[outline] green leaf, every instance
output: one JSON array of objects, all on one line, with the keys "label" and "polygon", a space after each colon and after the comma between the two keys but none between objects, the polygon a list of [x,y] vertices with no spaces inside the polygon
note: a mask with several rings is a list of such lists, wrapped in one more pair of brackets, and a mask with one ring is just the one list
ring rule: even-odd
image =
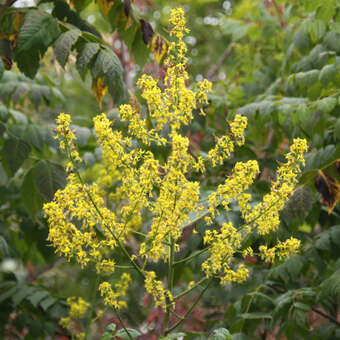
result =
[{"label": "green leaf", "polygon": [[292,280],[297,277],[301,272],[304,266],[305,262],[304,258],[300,255],[297,254],[297,255],[292,256],[285,261],[283,265],[287,268],[287,270],[290,275]]},{"label": "green leaf", "polygon": [[339,299],[340,295],[340,269],[335,272],[320,284],[320,292],[321,300],[323,299],[322,298],[331,296],[332,295],[336,295]]},{"label": "green leaf", "polygon": [[209,340],[223,340],[232,339],[232,335],[230,334],[229,330],[228,330],[224,328],[221,328],[214,330],[213,334],[209,337]]},{"label": "green leaf", "polygon": [[319,0],[305,0],[304,3],[304,8],[306,12],[313,12],[317,9],[322,5],[323,1]]},{"label": "green leaf", "polygon": [[269,296],[263,293],[256,291],[252,292],[251,292],[246,295],[258,297],[260,297],[272,303],[273,304],[275,304],[274,300]]},{"label": "green leaf", "polygon": [[316,104],[317,109],[322,111],[325,113],[329,113],[334,109],[337,104],[337,99],[334,97],[327,97],[318,101]]},{"label": "green leaf", "polygon": [[6,122],[7,121],[9,117],[9,113],[7,108],[5,106],[1,105],[0,106],[0,120],[4,122]]},{"label": "green leaf", "polygon": [[28,299],[32,304],[36,308],[40,301],[48,296],[49,296],[49,292],[45,291],[38,291],[32,295],[28,297]]},{"label": "green leaf", "polygon": [[320,19],[326,24],[332,19],[336,12],[335,1],[333,0],[327,0],[327,4],[325,4],[318,9],[316,16],[317,19]]},{"label": "green leaf", "polygon": [[333,80],[336,75],[336,73],[338,68],[335,64],[332,64],[324,66],[320,72],[319,77],[320,82],[324,85],[327,85]]},{"label": "green leaf", "polygon": [[77,143],[81,146],[85,146],[87,142],[91,135],[91,131],[89,128],[85,127],[77,126],[78,125],[73,125],[72,128],[74,129],[77,140]]},{"label": "green leaf", "polygon": [[182,332],[178,332],[180,333],[173,333],[169,334],[165,337],[162,337],[158,340],[170,340],[175,339],[175,340],[181,337],[184,337],[186,334]]},{"label": "green leaf", "polygon": [[14,137],[10,137],[5,141],[2,152],[2,160],[3,158],[5,168],[9,175],[13,176],[27,158],[31,150],[30,145],[24,141],[18,138]]},{"label": "green leaf", "polygon": [[81,35],[81,31],[78,29],[72,29],[60,35],[58,39],[56,41],[54,45],[54,50],[56,57],[56,58],[62,67],[64,67],[68,58],[70,52],[72,48],[77,41],[80,35]]},{"label": "green leaf", "polygon": [[326,31],[326,24],[321,20],[316,20],[312,23],[312,27],[310,32],[312,41],[316,42],[318,41],[325,35]]},{"label": "green leaf", "polygon": [[93,77],[96,79],[100,76],[110,73],[113,78],[117,78],[121,77],[123,73],[123,69],[121,64],[120,61],[115,53],[111,50],[107,48],[105,48],[100,50],[99,54],[97,56],[91,71],[92,71]]},{"label": "green leaf", "polygon": [[33,169],[31,169],[25,176],[24,180],[21,187],[21,199],[24,205],[24,206],[30,215],[33,221],[34,219],[35,221],[37,213],[41,211],[44,202],[44,198],[38,190],[35,185],[33,175]]},{"label": "green leaf", "polygon": [[295,46],[302,52],[303,52],[307,51],[310,45],[310,40],[309,35],[305,33],[302,29],[299,29],[295,34],[293,40]]},{"label": "green leaf", "polygon": [[325,169],[333,163],[336,159],[340,158],[340,146],[335,147],[335,145],[329,144],[325,148],[321,148],[317,151],[308,153],[305,157],[306,165],[304,170],[300,179],[300,183],[305,184],[313,182],[318,170],[321,169]]},{"label": "green leaf", "polygon": [[287,292],[278,296],[275,301],[276,305],[274,312],[275,315],[278,316],[284,314],[286,309],[288,309],[289,305],[291,305],[292,301],[292,292],[290,291]]},{"label": "green leaf", "polygon": [[338,53],[340,52],[340,34],[333,31],[329,31],[325,36],[324,38],[324,42],[329,49],[334,51]]},{"label": "green leaf", "polygon": [[66,174],[64,170],[61,166],[57,165],[46,160],[40,160],[33,168],[33,176],[34,182],[36,186],[40,193],[44,196],[47,201],[51,201],[54,197],[54,193],[59,189],[64,187],[66,183]]},{"label": "green leaf", "polygon": [[110,324],[105,328],[106,332],[110,332],[113,333],[116,329],[116,324],[112,323]]},{"label": "green leaf", "polygon": [[132,44],[132,49],[134,57],[138,65],[143,66],[146,62],[148,59],[149,55],[151,51],[151,48],[146,45],[145,44],[143,40],[143,34],[140,26],[135,34],[135,38]]},{"label": "green leaf", "polygon": [[298,302],[294,302],[293,307],[304,311],[307,312],[311,312],[312,310],[310,306],[304,303]]},{"label": "green leaf", "polygon": [[104,332],[100,338],[100,340],[112,340],[113,336],[112,333],[106,332],[105,333]]},{"label": "green leaf", "polygon": [[30,286],[25,286],[27,285],[19,287],[17,292],[12,298],[14,305],[17,305],[21,303],[26,297],[30,295],[37,290],[35,289],[37,288]]},{"label": "green leaf", "polygon": [[117,327],[115,323],[110,323],[110,324],[106,326],[105,330],[106,332],[110,332],[113,333],[116,329]]},{"label": "green leaf", "polygon": [[232,340],[250,340],[250,339],[246,334],[242,333],[234,333],[232,336]]},{"label": "green leaf", "polygon": [[38,108],[44,98],[47,102],[51,97],[51,91],[49,87],[45,85],[33,84],[30,91],[28,96],[35,108]]},{"label": "green leaf", "polygon": [[44,55],[48,47],[53,43],[60,33],[60,29],[57,21],[54,17],[47,13],[36,9],[29,10],[25,16],[23,24],[21,25],[18,37],[18,45],[15,50],[15,54],[19,69],[26,75],[32,78],[34,77],[39,67],[40,58]]},{"label": "green leaf", "polygon": [[104,47],[98,54],[91,69],[92,75],[94,80],[96,80],[100,77],[104,78],[104,83],[108,88],[111,95],[115,101],[115,104],[119,105],[127,101],[127,94],[125,86],[123,80],[123,69],[119,59],[115,53],[111,49]]},{"label": "green leaf", "polygon": [[13,287],[8,290],[7,290],[0,295],[0,303],[4,301],[13,296],[16,292],[18,288],[17,284],[16,286]]},{"label": "green leaf", "polygon": [[294,309],[294,311],[292,317],[298,327],[305,328],[307,327],[307,315],[305,311],[298,309]]},{"label": "green leaf", "polygon": [[266,313],[257,312],[255,313],[242,313],[240,316],[240,318],[245,319],[272,319],[272,316],[270,314]]},{"label": "green leaf", "polygon": [[44,311],[45,311],[49,308],[54,304],[55,304],[56,301],[57,303],[57,299],[53,298],[55,297],[50,296],[46,298],[41,301],[40,302],[39,304]]},{"label": "green leaf", "polygon": [[85,44],[79,53],[77,57],[76,66],[82,78],[84,78],[86,73],[86,71],[90,63],[97,53],[98,53],[99,49],[99,44],[97,43],[91,42]]},{"label": "green leaf", "polygon": [[[91,25],[85,20],[81,18],[80,14],[70,8],[68,4],[64,1],[54,0],[53,2],[55,6],[53,10],[52,15],[56,17],[62,22],[66,22],[80,29],[85,35],[85,33],[89,36],[94,37],[100,41],[100,33]],[[82,7],[81,3],[87,2],[87,4],[90,0],[78,0],[73,3],[77,9]]]},{"label": "green leaf", "polygon": [[44,127],[33,124],[28,124],[26,129],[22,137],[27,142],[28,142],[35,147],[40,151],[42,151],[43,147],[44,139]]},{"label": "green leaf", "polygon": [[0,59],[0,81],[3,76],[5,68],[4,69],[4,64],[1,58]]},{"label": "green leaf", "polygon": [[[121,329],[116,332],[115,336],[119,337],[123,339],[131,339],[125,330],[125,329]],[[126,328],[126,329],[130,335],[133,338],[138,338],[136,337],[141,336],[141,333],[136,330],[130,328]]]},{"label": "green leaf", "polygon": [[4,257],[9,255],[8,249],[8,245],[4,237],[2,236],[0,236],[0,253],[2,257]]},{"label": "green leaf", "polygon": [[310,87],[316,82],[318,81],[320,72],[319,70],[309,70],[311,71],[304,72],[300,72],[295,74],[295,80],[298,86],[302,89],[306,89]]},{"label": "green leaf", "polygon": [[205,334],[201,332],[198,332],[190,331],[185,333],[184,340],[191,340],[196,339],[194,340],[203,339]]},{"label": "green leaf", "polygon": [[319,235],[318,235],[316,240],[315,243],[315,247],[320,250],[329,251],[327,250],[331,249],[331,242],[330,235],[328,232],[324,232]]}]

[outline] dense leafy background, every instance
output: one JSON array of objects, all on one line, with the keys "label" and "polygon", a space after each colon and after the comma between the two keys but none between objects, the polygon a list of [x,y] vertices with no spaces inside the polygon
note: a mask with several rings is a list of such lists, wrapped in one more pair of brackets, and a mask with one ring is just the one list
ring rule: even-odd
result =
[{"label": "dense leafy background", "polygon": [[[187,38],[190,56],[189,72],[193,79],[207,77],[213,81],[215,90],[211,96],[206,118],[198,117],[187,133],[191,138],[191,147],[194,152],[206,152],[213,145],[215,136],[223,134],[227,126],[225,119],[229,119],[237,112],[248,116],[247,144],[237,151],[234,158],[217,170],[211,169],[203,184],[207,192],[223,180],[236,160],[253,158],[259,160],[262,171],[253,194],[258,200],[267,191],[275,170],[293,137],[306,137],[310,146],[305,168],[298,187],[282,214],[282,223],[277,233],[266,240],[268,244],[291,235],[301,239],[303,245],[300,254],[271,267],[254,257],[248,258],[252,271],[250,280],[242,286],[220,287],[216,282],[182,327],[183,333],[171,337],[189,339],[340,339],[339,303],[340,295],[340,212],[337,206],[339,173],[340,103],[340,2],[336,0],[275,1],[263,0],[218,1],[209,0],[183,1],[93,1],[87,0],[69,2],[54,0],[8,6],[10,2],[1,6],[0,27],[0,259],[0,337],[11,339],[69,339],[69,334],[58,325],[59,318],[67,313],[66,297],[78,294],[91,302],[92,309],[81,323],[84,329],[103,306],[95,292],[97,283],[92,267],[82,271],[76,266],[57,257],[46,241],[48,230],[41,210],[43,203],[52,199],[54,192],[65,184],[64,162],[53,136],[54,120],[60,111],[71,113],[89,178],[96,175],[96,163],[100,162],[100,151],[96,149],[91,118],[102,110],[112,118],[117,117],[117,105],[127,101],[135,79],[142,71],[159,76],[163,75],[162,55],[168,38],[166,26],[170,7],[180,5],[185,8],[191,32]],[[136,283],[129,296],[129,309],[122,315],[129,326],[143,334],[140,339],[157,339],[163,315],[160,310],[152,308],[148,297],[144,297],[136,276]],[[98,339],[103,332],[108,340],[114,335],[125,337],[111,326],[105,331],[108,324],[120,324],[109,310],[91,326],[88,339]],[[193,235],[189,226],[184,235],[180,258],[203,247],[202,236],[206,227],[201,220],[194,223],[199,234]],[[185,265],[179,264],[176,269],[176,281],[179,286],[197,278],[203,255]],[[225,215],[221,214],[218,222],[222,225],[228,218],[237,224],[240,218],[236,209]],[[180,301],[180,306],[184,311],[197,292]],[[157,36],[163,48],[155,49],[154,42]],[[160,265],[156,270],[164,275],[166,269]]]}]

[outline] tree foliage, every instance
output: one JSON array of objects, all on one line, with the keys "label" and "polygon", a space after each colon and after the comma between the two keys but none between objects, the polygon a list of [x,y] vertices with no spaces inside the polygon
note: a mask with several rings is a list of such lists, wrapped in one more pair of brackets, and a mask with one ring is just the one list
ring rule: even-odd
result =
[{"label": "tree foliage", "polygon": [[[227,127],[225,119],[231,120],[237,113],[248,116],[247,142],[232,159],[224,162],[223,167],[209,169],[204,181],[202,196],[206,196],[221,183],[236,161],[257,158],[262,171],[251,194],[258,202],[269,190],[269,185],[288,145],[296,137],[306,138],[310,147],[299,186],[281,214],[281,225],[276,235],[265,237],[269,248],[278,240],[294,236],[303,242],[300,253],[286,260],[264,266],[258,255],[249,256],[247,265],[251,267],[251,279],[244,285],[221,287],[213,283],[196,309],[182,325],[182,333],[171,333],[164,339],[258,339],[268,337],[295,339],[335,339],[340,337],[338,317],[339,291],[339,184],[340,134],[339,105],[340,5],[338,1],[267,0],[217,1],[210,0],[176,1],[171,6],[184,5],[191,31],[187,41],[189,48],[189,73],[198,80],[205,76],[214,83],[215,92],[209,95],[206,118],[196,114],[194,125],[182,132],[190,137],[190,149],[204,157],[215,143],[215,136],[224,134]],[[111,119],[117,121],[117,105],[141,99],[137,92],[134,98],[131,78],[142,68],[155,75],[164,74],[163,58],[170,40],[166,27],[169,7],[169,1],[143,1],[55,1],[42,1],[31,7],[10,6],[10,1],[0,7],[0,190],[1,194],[0,235],[1,280],[0,289],[0,335],[22,339],[36,339],[69,334],[58,322],[69,310],[67,296],[80,295],[90,300],[93,307],[82,319],[74,321],[74,325],[87,329],[88,321],[97,318],[98,332],[88,330],[88,338],[110,339],[114,336],[129,338],[119,320],[108,312],[101,316],[102,301],[93,292],[96,284],[92,267],[82,272],[72,263],[60,262],[46,241],[48,229],[42,211],[43,204],[51,200],[56,190],[64,187],[66,175],[54,136],[54,120],[60,111],[71,112],[79,149],[86,166],[96,169],[101,161],[101,151],[96,149],[91,117],[99,111],[99,103]],[[186,227],[178,260],[197,253],[185,270],[183,263],[178,262],[174,282],[181,287],[196,279],[200,266],[206,259],[202,238],[207,229],[199,215],[195,215]],[[127,312],[122,314],[129,328],[128,333],[150,339],[159,337],[157,324],[162,322],[163,314],[151,306],[146,295],[142,300],[142,291],[136,286],[129,296]],[[229,220],[236,224],[242,222],[235,204],[229,212],[221,211],[213,227],[218,229]],[[197,294],[193,291],[181,303],[184,311]],[[154,147],[161,160],[167,157],[169,150]],[[263,240],[251,234],[248,241],[259,245]],[[160,264],[153,269],[162,276],[167,270]],[[117,259],[124,266],[124,256],[118,252]],[[90,182],[93,173],[86,171],[86,180]],[[126,126],[120,122],[119,129],[126,132]],[[119,277],[113,275],[111,279],[114,284]],[[156,62],[149,62],[151,52]],[[198,234],[190,233],[194,225]]]}]

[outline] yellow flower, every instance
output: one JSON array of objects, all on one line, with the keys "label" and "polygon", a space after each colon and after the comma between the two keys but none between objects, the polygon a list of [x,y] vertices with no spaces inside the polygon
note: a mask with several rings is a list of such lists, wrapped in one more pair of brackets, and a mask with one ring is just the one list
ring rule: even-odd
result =
[{"label": "yellow flower", "polygon": [[167,299],[168,299],[170,303],[172,300],[172,296],[170,292],[164,288],[162,282],[158,280],[156,280],[156,276],[155,272],[151,271],[147,271],[149,272],[145,272],[146,276],[145,281],[145,288],[148,293],[152,295],[155,301],[155,305],[162,307],[165,311],[166,307]]},{"label": "yellow flower", "polygon": [[[202,263],[202,271],[206,277],[219,277],[222,284],[229,282],[242,282],[249,276],[249,272],[242,262],[243,258],[253,254],[253,248],[245,246],[243,241],[248,234],[257,231],[261,236],[273,231],[279,226],[279,213],[295,187],[307,147],[306,140],[295,139],[286,158],[286,163],[280,165],[270,191],[259,204],[253,206],[248,191],[260,171],[257,161],[237,162],[223,183],[210,193],[204,203],[200,203],[200,194],[205,189],[198,180],[192,180],[192,172],[200,172],[204,177],[208,163],[214,167],[220,165],[235,152],[235,148],[245,143],[244,132],[247,126],[247,118],[237,114],[229,124],[228,134],[218,138],[214,147],[209,151],[207,157],[192,155],[189,138],[183,134],[183,128],[191,123],[194,110],[201,109],[208,99],[207,94],[212,90],[212,84],[204,79],[195,86],[188,85],[186,46],[183,36],[188,32],[183,9],[174,9],[170,15],[170,35],[173,40],[168,45],[167,56],[165,60],[166,70],[164,81],[160,83],[150,75],[143,75],[137,82],[137,87],[145,104],[145,110],[134,99],[119,107],[119,118],[128,127],[120,132],[103,112],[93,119],[97,143],[102,153],[102,162],[91,169],[83,171],[78,166],[81,159],[75,144],[76,137],[71,128],[71,116],[61,113],[57,120],[57,137],[60,141],[60,148],[67,153],[69,174],[66,187],[57,191],[53,201],[43,205],[50,226],[48,239],[60,254],[69,260],[74,259],[83,267],[92,262],[99,274],[110,275],[116,268],[116,248],[120,248],[134,267],[139,263],[136,259],[145,261],[144,266],[136,267],[145,280],[145,290],[153,296],[156,305],[166,309],[173,299],[171,293],[156,276],[155,272],[144,269],[148,261],[172,261],[175,253],[179,251],[184,226],[190,224],[191,215],[204,217],[207,224],[213,224],[221,208],[229,210],[232,202],[238,203],[245,225],[235,226],[231,223],[224,223],[221,227],[206,231],[203,240],[209,250],[208,258]],[[104,303],[117,309],[127,306],[124,299],[131,280],[130,274],[123,273],[119,282],[112,287],[108,281],[102,282],[99,287]],[[260,257],[267,261],[273,261],[294,254],[299,246],[299,241],[291,238],[269,249],[264,245],[259,247]],[[86,304],[71,300],[75,303],[70,312],[75,317],[81,314]],[[60,321],[67,327],[71,327],[72,319],[65,318]],[[142,238],[134,253],[129,253],[129,248]]]},{"label": "yellow flower", "polygon": [[123,273],[121,277],[119,282],[115,284],[115,290],[113,290],[110,283],[108,282],[102,282],[99,287],[100,294],[104,297],[104,303],[115,308],[116,309],[121,309],[126,307],[127,305],[125,301],[120,299],[122,298],[120,297],[124,297],[129,287],[130,281],[131,283],[131,278],[129,274],[125,273]]}]

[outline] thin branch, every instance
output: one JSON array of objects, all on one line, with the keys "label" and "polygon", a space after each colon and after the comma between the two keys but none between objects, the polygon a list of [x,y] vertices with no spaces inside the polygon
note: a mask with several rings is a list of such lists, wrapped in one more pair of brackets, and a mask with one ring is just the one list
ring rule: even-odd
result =
[{"label": "thin branch", "polygon": [[14,4],[17,0],[7,0],[5,4],[0,8],[0,18],[1,18],[5,11]]},{"label": "thin branch", "polygon": [[232,51],[235,44],[235,42],[231,42],[225,50],[223,54],[216,64],[212,65],[210,69],[207,71],[206,76],[207,79],[211,79],[215,74],[221,66],[226,59],[228,58]]},{"label": "thin branch", "polygon": [[128,336],[130,340],[133,340],[133,337],[132,336],[127,329],[118,311],[115,307],[113,307],[114,311],[122,326]]},{"label": "thin branch", "polygon": [[330,321],[334,323],[338,326],[340,326],[340,322],[339,322],[334,318],[332,316],[328,315],[321,311],[313,307],[312,306],[312,310],[316,313],[322,316]]},{"label": "thin branch", "polygon": [[165,335],[166,335],[176,328],[181,325],[184,320],[188,317],[191,312],[192,311],[203,296],[206,291],[211,283],[213,279],[211,278],[208,282],[207,284],[196,299],[192,305],[187,311],[183,317],[176,323],[165,331]]},{"label": "thin branch", "polygon": [[199,255],[202,254],[210,249],[212,247],[211,245],[201,250],[196,252],[189,256],[180,260],[174,262],[173,265],[175,265],[185,262],[189,261]]},{"label": "thin branch", "polygon": [[282,14],[279,7],[278,6],[276,2],[276,0],[271,0],[272,4],[273,4],[278,15],[280,21],[281,27],[286,28],[286,24],[283,19]]}]

